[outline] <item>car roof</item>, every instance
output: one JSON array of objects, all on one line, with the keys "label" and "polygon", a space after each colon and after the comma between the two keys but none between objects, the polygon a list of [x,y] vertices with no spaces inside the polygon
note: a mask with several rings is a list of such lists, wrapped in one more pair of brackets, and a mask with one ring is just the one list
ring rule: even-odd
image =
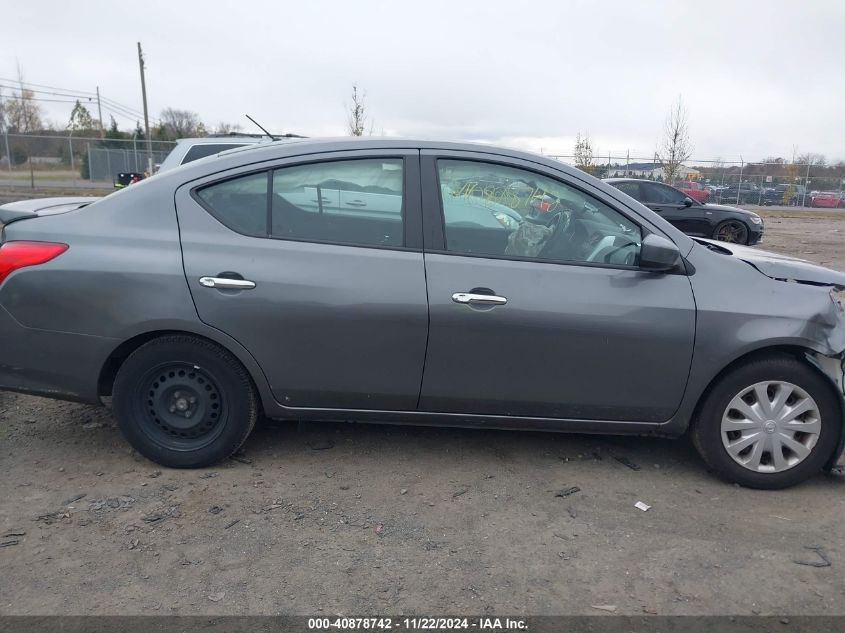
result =
[{"label": "car roof", "polygon": [[225,135],[221,136],[216,136],[194,137],[181,138],[176,140],[177,145],[186,144],[194,145],[199,144],[215,144],[238,143],[258,143],[264,140],[268,140],[268,136],[236,135]]}]

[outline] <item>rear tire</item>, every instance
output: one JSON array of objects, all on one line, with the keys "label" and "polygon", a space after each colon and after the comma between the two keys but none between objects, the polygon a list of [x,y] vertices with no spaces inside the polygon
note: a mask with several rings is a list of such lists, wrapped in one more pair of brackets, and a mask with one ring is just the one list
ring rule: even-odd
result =
[{"label": "rear tire", "polygon": [[[714,385],[701,404],[691,430],[691,436],[696,449],[710,469],[721,478],[750,488],[779,489],[795,485],[820,472],[837,446],[842,424],[842,414],[836,394],[826,378],[808,364],[784,355],[753,360],[734,369],[724,376]],[[785,421],[800,408],[807,410],[790,421]]]},{"label": "rear tire", "polygon": [[259,412],[258,399],[250,377],[238,360],[225,350],[206,340],[186,335],[173,335],[155,339],[141,346],[127,358],[118,371],[113,388],[113,409],[120,429],[133,448],[149,459],[164,466],[179,468],[198,468],[212,465],[227,458],[239,449],[254,427]]}]

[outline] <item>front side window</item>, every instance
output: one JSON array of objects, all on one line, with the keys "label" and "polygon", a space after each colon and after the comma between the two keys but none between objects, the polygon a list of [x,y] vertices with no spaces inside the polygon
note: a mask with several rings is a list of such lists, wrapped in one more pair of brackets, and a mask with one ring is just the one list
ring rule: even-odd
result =
[{"label": "front side window", "polygon": [[437,162],[441,194],[447,250],[454,253],[539,259],[561,262],[583,262],[617,265],[636,265],[641,241],[641,229],[628,218],[594,198],[557,180],[526,170],[491,163],[442,159]]},{"label": "front side window", "polygon": [[272,218],[271,233],[273,237],[374,246],[403,246],[403,159],[358,159],[342,161],[335,161],[288,167],[274,170],[272,181]]}]

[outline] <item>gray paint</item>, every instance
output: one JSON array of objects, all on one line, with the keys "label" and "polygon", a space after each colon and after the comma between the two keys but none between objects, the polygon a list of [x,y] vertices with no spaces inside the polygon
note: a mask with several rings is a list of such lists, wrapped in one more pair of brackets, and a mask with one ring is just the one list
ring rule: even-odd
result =
[{"label": "gray paint", "polygon": [[[148,332],[180,330],[208,337],[232,351],[252,374],[268,416],[398,422],[676,435],[684,431],[706,386],[731,362],[754,350],[784,344],[835,357],[845,351],[845,318],[829,298],[829,287],[810,284],[842,285],[842,274],[787,259],[751,262],[751,254],[737,252],[737,256],[712,252],[621,192],[581,172],[544,157],[480,145],[372,139],[272,143],[227,153],[162,173],[79,210],[15,221],[4,227],[5,240],[50,240],[68,243],[71,249],[47,265],[18,270],[0,288],[0,387],[88,401],[98,400],[97,379],[109,355],[121,343]],[[188,195],[193,186],[237,173],[337,154],[381,153],[481,157],[535,169],[584,189],[677,245],[695,274],[662,274],[606,267],[535,263],[399,249],[370,249],[244,237],[223,228]],[[482,311],[450,302],[451,293],[485,286],[509,298],[509,304]],[[232,269],[257,282],[256,290],[235,292],[201,288],[196,279]],[[767,276],[810,282],[785,283]]]}]

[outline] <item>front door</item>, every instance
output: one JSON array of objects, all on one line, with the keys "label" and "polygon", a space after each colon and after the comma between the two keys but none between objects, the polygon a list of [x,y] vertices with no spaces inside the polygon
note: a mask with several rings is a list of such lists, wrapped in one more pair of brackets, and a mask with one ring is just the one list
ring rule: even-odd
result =
[{"label": "front door", "polygon": [[709,236],[709,225],[705,218],[699,203],[693,200],[680,191],[667,185],[653,182],[645,182],[640,184],[645,198],[645,204],[679,229],[688,234]]},{"label": "front door", "polygon": [[379,152],[373,150],[285,160],[268,167],[214,176],[178,189],[176,197],[186,276],[201,320],[238,340],[257,360],[268,379],[275,398],[287,407],[413,410],[417,405],[426,345],[428,312],[419,218],[418,150]]},{"label": "front door", "polygon": [[[555,173],[535,165],[459,153],[446,156],[423,152],[423,179],[426,228],[426,268],[430,309],[429,343],[419,408],[424,411],[580,419],[660,422],[669,419],[680,404],[690,367],[695,327],[695,308],[689,280],[682,274],[655,274],[638,270],[636,264],[643,231],[641,224],[600,199],[600,192],[588,193],[589,184],[570,184]],[[549,218],[535,222],[538,199]]]}]

